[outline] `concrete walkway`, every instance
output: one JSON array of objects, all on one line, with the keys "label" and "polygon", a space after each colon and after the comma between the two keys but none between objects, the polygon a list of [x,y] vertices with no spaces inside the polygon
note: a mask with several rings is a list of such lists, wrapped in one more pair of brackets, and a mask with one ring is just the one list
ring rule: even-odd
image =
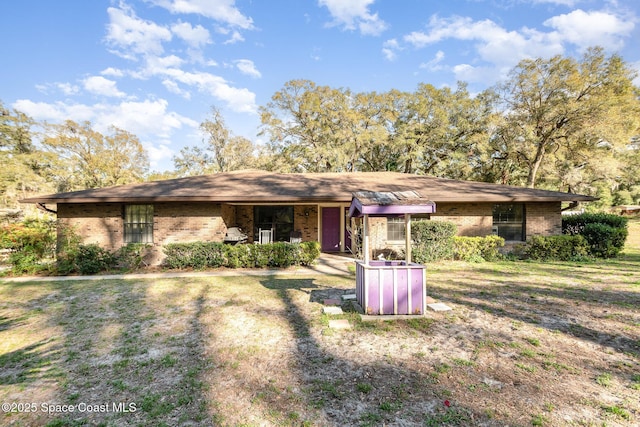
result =
[{"label": "concrete walkway", "polygon": [[[202,271],[175,271],[119,274],[109,274],[85,276],[27,276],[0,278],[0,282],[36,282],[98,280],[124,280],[170,278],[225,276],[229,277],[238,276],[257,276],[290,275],[304,276],[311,274],[342,275],[351,276],[355,274],[349,271],[349,265],[354,266],[354,259],[343,255],[322,253],[316,265],[308,267],[294,267],[283,269],[226,269]],[[356,271],[353,267],[351,271]]]}]

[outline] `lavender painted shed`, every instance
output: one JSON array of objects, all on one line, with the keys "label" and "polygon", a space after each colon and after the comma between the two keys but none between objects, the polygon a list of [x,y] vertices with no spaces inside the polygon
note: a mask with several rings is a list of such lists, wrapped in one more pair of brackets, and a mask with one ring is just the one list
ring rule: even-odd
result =
[{"label": "lavender painted shed", "polygon": [[[415,191],[384,193],[366,191],[354,193],[349,212],[350,217],[363,217],[363,246],[364,260],[356,262],[356,298],[366,314],[377,315],[426,315],[426,266],[411,262],[411,243],[410,234],[411,214],[435,213],[435,203],[424,198]],[[369,234],[368,217],[372,216],[404,215],[406,227],[406,261],[369,260]]]}]

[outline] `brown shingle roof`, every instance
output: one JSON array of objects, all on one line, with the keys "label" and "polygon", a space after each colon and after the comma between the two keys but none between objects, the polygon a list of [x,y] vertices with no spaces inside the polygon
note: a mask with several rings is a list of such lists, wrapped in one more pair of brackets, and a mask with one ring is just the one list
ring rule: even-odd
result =
[{"label": "brown shingle roof", "polygon": [[350,203],[353,192],[362,191],[393,192],[416,191],[435,202],[513,202],[536,201],[592,201],[597,199],[589,196],[479,182],[454,180],[391,172],[284,174],[250,170],[197,176],[48,195],[23,199],[22,203],[86,203],[109,202],[138,203],[188,201],[243,203],[345,202]]}]

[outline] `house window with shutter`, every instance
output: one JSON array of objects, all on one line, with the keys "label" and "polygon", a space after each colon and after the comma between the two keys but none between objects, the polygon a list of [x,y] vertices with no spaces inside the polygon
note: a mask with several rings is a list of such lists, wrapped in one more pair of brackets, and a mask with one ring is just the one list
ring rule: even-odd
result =
[{"label": "house window with shutter", "polygon": [[153,205],[125,205],[124,210],[124,243],[146,243],[153,244]]}]

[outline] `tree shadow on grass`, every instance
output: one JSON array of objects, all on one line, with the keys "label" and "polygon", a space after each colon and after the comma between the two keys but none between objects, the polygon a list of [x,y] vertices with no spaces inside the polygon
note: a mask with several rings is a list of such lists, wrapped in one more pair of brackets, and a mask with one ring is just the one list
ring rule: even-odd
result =
[{"label": "tree shadow on grass", "polygon": [[[640,358],[640,336],[629,331],[617,333],[594,327],[598,316],[603,310],[618,307],[625,309],[640,307],[640,292],[613,290],[591,289],[581,286],[570,286],[554,284],[537,284],[519,283],[517,278],[510,277],[504,278],[500,273],[484,271],[483,275],[491,274],[490,279],[481,282],[461,277],[442,286],[434,282],[429,285],[432,295],[436,295],[442,300],[466,306],[474,310],[481,310],[502,317],[524,322],[553,331],[561,332],[608,347],[618,352],[634,354]],[[585,313],[593,320],[590,325],[585,325],[578,318]]]},{"label": "tree shadow on grass", "polygon": [[[44,339],[35,343],[10,352],[0,354],[0,385],[7,385],[28,383],[41,378],[56,375],[55,371],[50,369],[54,361],[58,359],[60,350],[57,346],[51,346],[52,339]],[[49,372],[42,372],[48,369],[51,371]]]},{"label": "tree shadow on grass", "polygon": [[[263,286],[276,292],[285,307],[287,320],[296,337],[294,373],[303,385],[304,395],[297,397],[297,405],[302,400],[303,411],[316,414],[313,422],[319,425],[342,426],[374,426],[387,424],[410,425],[420,425],[441,420],[448,420],[451,426],[475,425],[481,419],[492,425],[481,413],[480,409],[473,410],[467,407],[446,408],[442,404],[445,398],[443,393],[430,376],[382,358],[372,363],[337,355],[322,343],[317,333],[317,324],[313,323],[316,315],[303,307],[304,303],[319,302],[341,290],[318,284],[315,279],[286,279],[270,277],[260,281]],[[324,329],[328,334],[341,333],[347,341],[351,334],[357,334],[359,330],[334,332]],[[300,298],[300,292],[307,294],[309,298]],[[273,401],[273,406],[279,406],[282,402]],[[354,341],[352,345],[360,345]]]},{"label": "tree shadow on grass", "polygon": [[63,283],[59,285],[65,305],[52,321],[65,329],[65,353],[60,367],[66,373],[66,386],[58,404],[108,404],[109,410],[58,415],[50,424],[57,425],[174,425],[186,423],[209,426],[213,424],[209,416],[202,378],[208,362],[204,355],[204,339],[201,320],[208,290],[205,285],[191,302],[192,310],[190,317],[182,316],[180,321],[187,331],[179,336],[168,336],[158,332],[157,323],[166,321],[168,314],[157,307],[159,298],[152,300],[148,290],[154,285],[152,281],[105,280],[98,282]]}]

